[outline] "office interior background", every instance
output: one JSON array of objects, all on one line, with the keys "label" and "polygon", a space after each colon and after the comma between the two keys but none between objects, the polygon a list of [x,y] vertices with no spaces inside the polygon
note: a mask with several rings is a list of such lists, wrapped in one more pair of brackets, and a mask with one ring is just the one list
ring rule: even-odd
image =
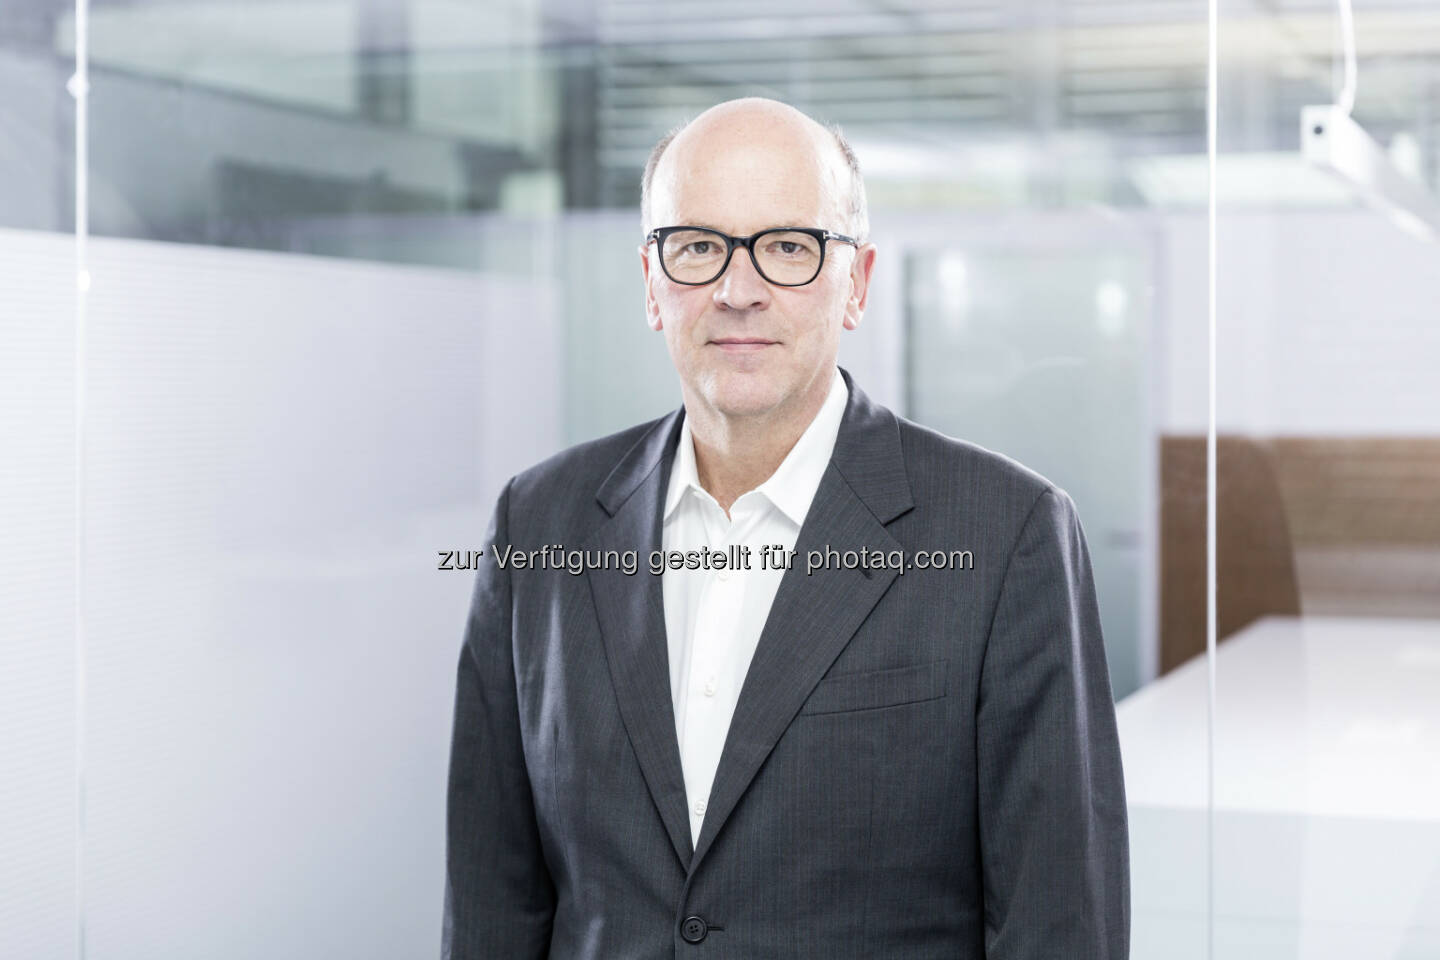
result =
[{"label": "office interior background", "polygon": [[[471,579],[436,569],[437,551],[478,548],[493,499],[508,475],[565,446],[663,414],[680,402],[663,340],[645,327],[639,261],[639,172],[657,137],[716,102],[745,94],[775,97],[843,127],[862,161],[879,258],[865,324],[843,340],[841,360],[871,397],[916,421],[1014,456],[1071,492],[1089,537],[1122,736],[1131,822],[1134,950],[1136,960],[1440,958],[1440,224],[1440,4],[1356,0],[1354,119],[1375,146],[1389,194],[1305,157],[1301,109],[1336,103],[1346,85],[1343,5],[1317,0],[1220,0],[1212,35],[1209,4],[1192,0],[736,0],[720,6],[688,0],[184,0],[0,0],[0,930],[0,955],[22,959],[435,957],[442,901],[444,791],[454,679]],[[1216,646],[1207,652],[1207,437],[1214,373]],[[1210,41],[1217,65],[1215,190],[1207,172]]]}]

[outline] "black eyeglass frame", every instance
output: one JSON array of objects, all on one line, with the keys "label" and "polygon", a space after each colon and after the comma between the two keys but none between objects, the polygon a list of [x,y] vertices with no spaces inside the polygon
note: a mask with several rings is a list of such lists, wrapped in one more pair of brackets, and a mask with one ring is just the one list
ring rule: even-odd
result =
[{"label": "black eyeglass frame", "polygon": [[[707,285],[720,279],[728,268],[735,248],[740,245],[746,249],[758,274],[768,282],[778,286],[795,287],[807,285],[817,278],[824,266],[827,242],[834,241],[851,244],[858,250],[860,243],[857,239],[821,228],[789,227],[770,228],[745,237],[732,236],[711,228],[691,226],[669,226],[650,230],[646,237],[647,245],[654,240],[657,246],[658,259],[667,278],[678,284],[697,286]],[[782,283],[769,278],[759,264],[754,251],[754,244],[757,239],[770,233],[803,233],[816,239],[820,245],[820,256],[815,273],[808,280],[798,283]],[[669,273],[663,253],[665,238],[678,231],[696,231],[711,234],[725,241],[727,249],[725,259],[714,277],[702,282],[678,280]]]}]

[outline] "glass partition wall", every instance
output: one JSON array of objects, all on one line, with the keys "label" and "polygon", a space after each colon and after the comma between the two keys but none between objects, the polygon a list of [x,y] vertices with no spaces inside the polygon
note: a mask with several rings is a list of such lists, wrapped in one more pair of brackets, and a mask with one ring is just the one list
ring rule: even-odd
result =
[{"label": "glass partition wall", "polygon": [[1215,680],[1213,936],[1217,958],[1440,957],[1440,394],[1440,116],[1434,108],[1440,87],[1440,10],[1434,3],[1274,4],[1229,0],[1220,3],[1216,289],[1217,352],[1218,604]]},{"label": "glass partition wall", "polygon": [[[1434,952],[1437,878],[1434,742],[1436,544],[1435,247],[1300,156],[1300,108],[1334,101],[1338,12],[1320,3],[1219,7],[1217,217],[1209,217],[1206,5],[1038,0],[712,8],[634,0],[347,0],[282,3],[12,0],[0,22],[0,442],[6,590],[0,612],[0,744],[6,787],[0,830],[0,955],[33,958],[420,956],[438,953],[443,875],[444,774],[468,575],[436,570],[437,551],[473,549],[504,479],[558,449],[668,412],[680,396],[661,337],[646,329],[638,260],[640,171],[656,138],[716,102],[749,94],[777,98],[844,128],[865,173],[877,265],[864,325],[842,340],[841,361],[868,395],[914,421],[1014,457],[1066,489],[1078,507],[1094,565],[1130,804],[1133,958],[1421,956]],[[1356,11],[1360,82],[1353,116],[1417,190],[1436,191],[1435,14],[1401,5]],[[1218,471],[1217,647],[1207,652],[1207,466]],[[1216,320],[1217,457],[1208,462],[1211,302]]]},{"label": "glass partition wall", "polygon": [[57,11],[47,4],[7,5],[0,14],[0,585],[0,864],[0,954],[20,957],[73,955],[78,912],[74,876],[76,852],[76,531],[74,415],[75,326],[74,149],[73,106],[65,86],[74,62],[55,54],[50,28]]}]

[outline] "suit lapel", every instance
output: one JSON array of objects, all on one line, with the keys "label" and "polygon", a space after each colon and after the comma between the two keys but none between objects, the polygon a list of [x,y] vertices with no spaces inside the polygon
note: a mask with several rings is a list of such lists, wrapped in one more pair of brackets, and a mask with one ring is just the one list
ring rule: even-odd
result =
[{"label": "suit lapel", "polygon": [[913,507],[894,415],[873,404],[842,369],[850,394],[833,453],[796,542],[795,563],[783,576],[740,693],[708,800],[706,813],[689,869],[695,870],[758,771],[811,692],[899,573],[893,569],[827,569],[806,575],[805,558],[810,550],[895,550],[901,547],[883,525]]},{"label": "suit lapel", "polygon": [[664,495],[683,407],[661,420],[616,466],[597,493],[597,499],[612,517],[588,540],[587,549],[638,551],[641,570],[631,577],[616,569],[587,571],[611,675],[622,719],[650,792],[683,868],[690,864],[692,853],[683,777],[670,688],[668,652],[661,577],[648,573],[648,555],[662,546],[661,526]]}]

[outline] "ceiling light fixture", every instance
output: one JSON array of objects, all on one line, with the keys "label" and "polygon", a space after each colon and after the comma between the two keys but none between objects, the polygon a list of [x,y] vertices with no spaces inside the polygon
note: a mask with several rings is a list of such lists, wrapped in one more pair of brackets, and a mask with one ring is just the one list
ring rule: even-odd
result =
[{"label": "ceiling light fixture", "polygon": [[1339,0],[1341,25],[1345,59],[1344,82],[1338,101],[1334,104],[1304,106],[1301,112],[1301,153],[1305,161],[1339,179],[1359,197],[1402,229],[1423,240],[1440,243],[1440,202],[1425,185],[1402,172],[1388,153],[1352,117],[1357,79],[1357,68],[1353,17],[1350,0]]}]

